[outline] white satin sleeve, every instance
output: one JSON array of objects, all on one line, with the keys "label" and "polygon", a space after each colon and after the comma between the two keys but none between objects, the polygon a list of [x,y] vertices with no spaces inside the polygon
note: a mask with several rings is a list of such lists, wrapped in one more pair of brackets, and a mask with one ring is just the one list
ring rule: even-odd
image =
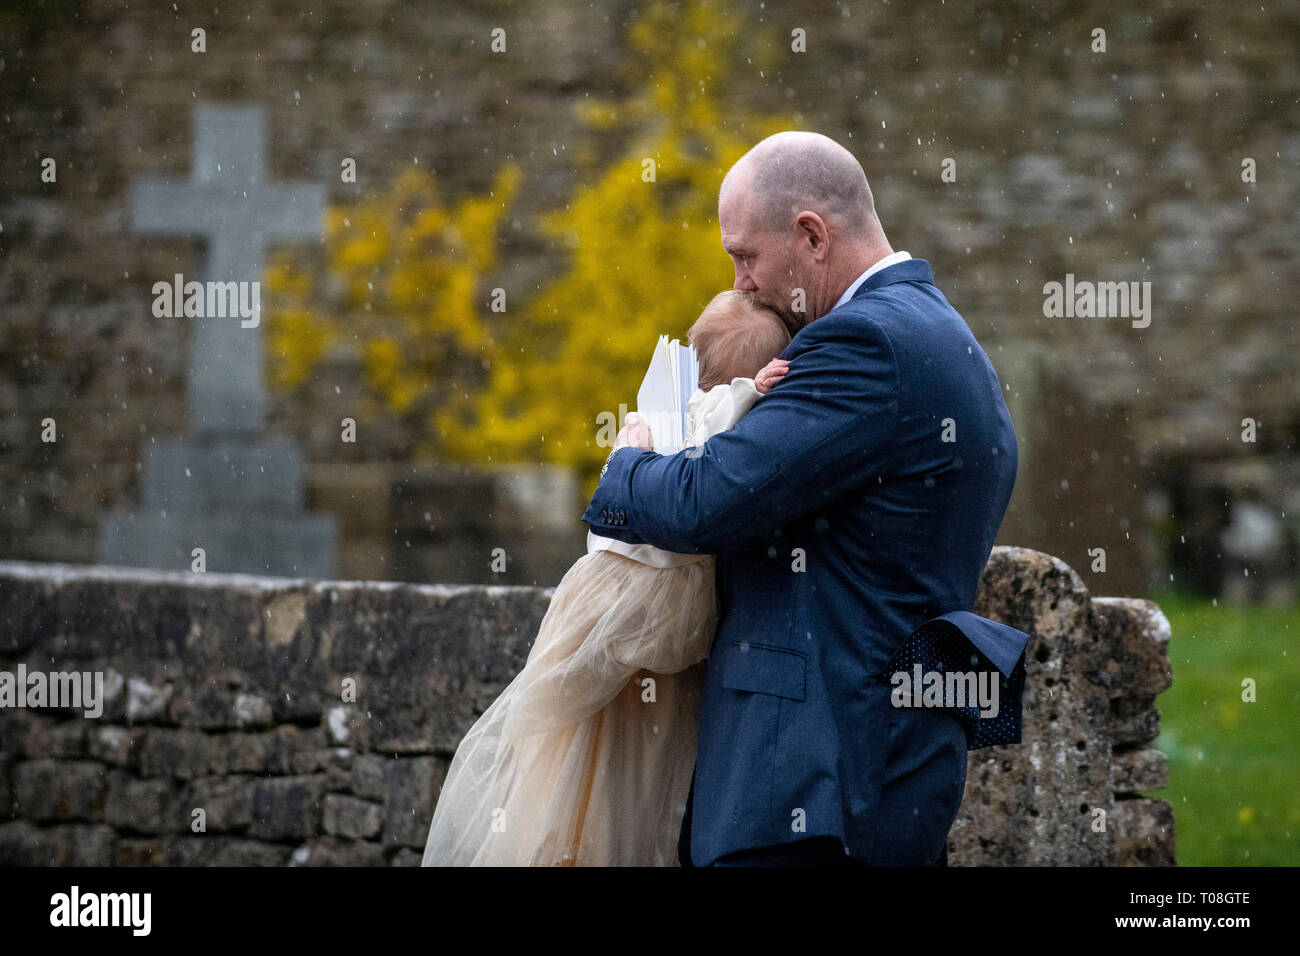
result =
[{"label": "white satin sleeve", "polygon": [[714,435],[730,428],[751,408],[760,396],[753,379],[745,377],[735,377],[728,383],[722,383],[707,391],[696,390],[688,402],[688,433],[687,446],[698,446]]},{"label": "white satin sleeve", "polygon": [[[733,426],[753,405],[760,396],[752,378],[736,377],[729,383],[721,383],[706,391],[697,389],[687,401],[687,448],[701,445],[710,437]],[[648,544],[633,544],[587,531],[587,551],[610,550],[645,564],[657,567],[675,567],[710,557],[704,554],[684,554],[663,550]]]}]

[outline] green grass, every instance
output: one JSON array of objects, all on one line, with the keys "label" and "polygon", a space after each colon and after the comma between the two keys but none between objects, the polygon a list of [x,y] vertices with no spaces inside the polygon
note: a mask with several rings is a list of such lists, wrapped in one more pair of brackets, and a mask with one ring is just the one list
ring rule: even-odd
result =
[{"label": "green grass", "polygon": [[[1154,745],[1169,757],[1170,786],[1151,795],[1170,801],[1175,817],[1176,853],[1179,865],[1300,865],[1300,645],[1300,608],[1241,607],[1165,591],[1153,596],[1171,622],[1172,634],[1169,649],[1174,685],[1157,698],[1163,728]],[[1242,701],[1244,678],[1255,680],[1255,703]]]}]

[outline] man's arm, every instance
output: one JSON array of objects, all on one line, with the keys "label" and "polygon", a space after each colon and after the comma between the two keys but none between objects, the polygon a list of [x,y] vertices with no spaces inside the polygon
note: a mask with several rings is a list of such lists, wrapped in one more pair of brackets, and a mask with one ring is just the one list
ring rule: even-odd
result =
[{"label": "man's arm", "polygon": [[680,553],[708,553],[739,550],[765,538],[777,529],[816,511],[876,475],[894,430],[898,414],[896,361],[890,342],[877,324],[859,315],[826,316],[803,328],[787,350],[788,372],[733,428],[711,437],[692,457],[690,448],[668,457],[633,447],[616,448],[607,461],[607,469],[582,518],[595,532],[633,543],[648,543]]}]

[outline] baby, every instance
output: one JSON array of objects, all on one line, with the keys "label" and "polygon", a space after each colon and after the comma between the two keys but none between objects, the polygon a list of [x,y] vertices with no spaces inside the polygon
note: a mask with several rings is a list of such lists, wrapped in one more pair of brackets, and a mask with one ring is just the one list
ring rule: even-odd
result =
[{"label": "baby", "polygon": [[[435,809],[423,859],[424,865],[677,865],[676,846],[695,758],[702,669],[716,633],[718,611],[712,554],[681,554],[589,533],[587,553],[576,561],[558,584],[523,669],[474,724],[456,751]],[[699,388],[688,401],[687,449],[734,425],[783,375],[788,363],[775,358],[791,340],[780,318],[745,292],[727,291],[714,297],[687,333],[699,361]]]},{"label": "baby", "polygon": [[[728,289],[713,298],[688,331],[688,341],[696,350],[699,369],[698,387],[687,402],[686,454],[698,453],[709,437],[734,425],[771,386],[783,376],[789,363],[776,357],[791,340],[778,315],[757,303],[752,293]],[[587,531],[588,552],[600,549],[616,551],[636,560],[659,567],[674,566],[699,560],[702,555],[670,553],[648,545],[634,545]]]}]

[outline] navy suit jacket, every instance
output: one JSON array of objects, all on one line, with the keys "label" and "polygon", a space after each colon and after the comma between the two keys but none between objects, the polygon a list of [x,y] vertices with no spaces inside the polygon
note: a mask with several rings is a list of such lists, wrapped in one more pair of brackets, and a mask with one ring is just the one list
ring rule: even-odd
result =
[{"label": "navy suit jacket", "polygon": [[688,829],[689,862],[700,867],[727,853],[823,835],[839,837],[850,855],[874,864],[928,865],[938,857],[961,801],[966,767],[967,732],[951,711],[894,708],[884,674],[907,636],[938,615],[970,609],[1013,487],[1017,463],[1016,438],[996,373],[968,326],[936,287],[928,262],[913,258],[874,273],[848,301],[800,329],[783,352],[789,370],[733,428],[709,438],[699,453],[666,455],[629,447],[615,451],[582,519],[595,533],[684,553],[715,553],[721,617],[707,665]]}]

